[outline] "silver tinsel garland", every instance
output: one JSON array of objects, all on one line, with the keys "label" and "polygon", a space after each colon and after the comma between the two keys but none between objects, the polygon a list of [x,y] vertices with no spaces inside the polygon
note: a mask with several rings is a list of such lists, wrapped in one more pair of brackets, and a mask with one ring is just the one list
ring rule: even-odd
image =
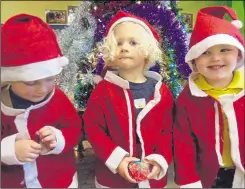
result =
[{"label": "silver tinsel garland", "polygon": [[56,30],[58,41],[63,53],[69,60],[69,64],[65,67],[61,73],[58,78],[58,85],[71,99],[73,102],[74,88],[76,80],[76,75],[78,71],[79,67],[84,66],[81,64],[88,64],[85,60],[87,59],[87,55],[92,51],[94,41],[93,39],[96,28],[96,21],[89,11],[91,3],[86,1],[81,3],[79,7],[76,9],[75,14],[74,20],[71,22],[69,26],[62,30]]}]

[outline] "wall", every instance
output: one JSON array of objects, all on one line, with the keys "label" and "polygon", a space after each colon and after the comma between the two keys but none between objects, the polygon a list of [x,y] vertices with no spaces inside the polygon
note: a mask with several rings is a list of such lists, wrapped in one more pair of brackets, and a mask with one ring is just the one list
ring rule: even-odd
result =
[{"label": "wall", "polygon": [[[50,9],[59,10],[66,10],[68,5],[75,6],[79,5],[82,1],[2,1],[1,4],[1,23],[3,23],[10,17],[16,14],[22,13],[26,13],[31,14],[38,16],[44,20],[45,20],[45,10]],[[192,13],[193,15],[193,20],[194,22],[196,17],[197,11],[201,8],[214,4],[215,1],[178,1],[179,7],[183,9],[182,12],[188,13]]]},{"label": "wall", "polygon": [[[236,0],[230,1],[232,0],[225,0],[221,1],[179,1],[179,7],[183,9],[181,12],[186,13],[192,13],[193,15],[193,25],[195,24],[196,16],[199,9],[204,7],[207,6],[217,5],[226,6],[233,8],[237,14],[238,18],[242,21],[243,25],[242,29],[241,27],[241,32],[242,32],[244,36],[245,32],[245,23],[244,16],[245,18],[244,12],[245,6],[243,1]],[[230,20],[230,16],[226,16],[224,17]]]},{"label": "wall", "polygon": [[179,4],[179,8],[184,9],[179,12],[185,13],[189,13],[193,14],[193,26],[194,26],[196,19],[197,14],[199,9],[212,5],[214,5],[214,2],[212,1],[197,1],[199,2],[195,1],[179,1],[178,6]]},{"label": "wall", "polygon": [[52,10],[67,10],[67,7],[70,6],[77,6],[82,2],[80,1],[1,1],[1,23],[3,23],[9,18],[14,15],[22,13],[25,13],[35,15],[45,20],[45,11],[49,9]]},{"label": "wall", "polygon": [[[26,13],[31,14],[38,16],[44,20],[45,20],[45,10],[49,9],[60,10],[67,10],[68,5],[73,6],[77,6],[83,1],[76,1],[68,0],[66,1],[1,1],[1,23],[3,23],[10,17],[16,14],[22,13]],[[179,7],[183,9],[181,12],[186,13],[192,13],[193,15],[193,25],[195,22],[197,13],[199,9],[207,6],[216,5],[225,5],[234,8],[238,15],[240,20],[244,23],[244,5],[243,1],[233,0],[234,1],[229,0],[217,1],[180,1],[182,0],[178,1]],[[241,31],[244,33],[244,26]]]},{"label": "wall", "polygon": [[245,6],[245,2],[243,1],[235,1],[233,0],[232,3],[232,7],[236,12],[239,19],[240,20],[242,21],[243,25],[242,29],[241,27],[241,32],[242,32],[244,36],[245,32],[245,18],[244,20],[245,14],[244,15]]}]

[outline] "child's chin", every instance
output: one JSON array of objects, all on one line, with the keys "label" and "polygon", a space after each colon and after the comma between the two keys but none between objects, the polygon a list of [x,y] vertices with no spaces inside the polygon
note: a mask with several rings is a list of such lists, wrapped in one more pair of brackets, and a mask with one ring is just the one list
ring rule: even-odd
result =
[{"label": "child's chin", "polygon": [[120,65],[122,66],[118,69],[122,70],[126,70],[130,71],[131,70],[135,70],[136,66],[131,64],[123,64],[125,65]]},{"label": "child's chin", "polygon": [[35,97],[33,98],[29,101],[36,102],[34,103],[42,101],[45,97]]},{"label": "child's chin", "polygon": [[220,74],[215,74],[217,75],[213,75],[209,77],[209,79],[214,80],[221,80],[226,78],[227,76],[228,75]]}]

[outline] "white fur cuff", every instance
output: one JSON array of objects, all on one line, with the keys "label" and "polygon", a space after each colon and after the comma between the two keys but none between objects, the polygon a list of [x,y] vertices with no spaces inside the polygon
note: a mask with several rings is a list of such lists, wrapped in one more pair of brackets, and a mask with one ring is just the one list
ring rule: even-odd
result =
[{"label": "white fur cuff", "polygon": [[44,155],[54,154],[58,154],[62,152],[65,146],[65,139],[62,133],[59,129],[55,129],[57,128],[50,126],[46,126],[51,129],[52,129],[52,130],[55,134],[57,142],[57,144],[55,148],[47,153],[43,154]]},{"label": "white fur cuff", "polygon": [[168,167],[168,163],[167,162],[163,156],[158,154],[152,154],[147,156],[146,155],[145,159],[150,160],[152,160],[156,162],[160,165],[162,169],[158,177],[155,178],[155,180],[159,180],[165,176],[167,172]]},{"label": "white fur cuff", "polygon": [[2,139],[1,144],[1,162],[2,162],[8,165],[23,165],[24,163],[19,161],[16,156],[15,153],[15,146],[16,136],[19,134],[13,134],[15,135],[11,135]]},{"label": "white fur cuff", "polygon": [[123,149],[120,147],[116,147],[109,157],[105,163],[105,164],[115,175],[117,172],[116,170],[122,159],[127,155],[128,155],[128,152],[127,152]]}]

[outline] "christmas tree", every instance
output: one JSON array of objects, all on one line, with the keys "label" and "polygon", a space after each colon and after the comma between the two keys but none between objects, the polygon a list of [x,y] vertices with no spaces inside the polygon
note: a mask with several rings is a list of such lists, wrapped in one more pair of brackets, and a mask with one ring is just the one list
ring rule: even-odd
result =
[{"label": "christmas tree", "polygon": [[82,70],[83,73],[90,70],[91,65],[86,58],[93,48],[94,44],[93,38],[95,33],[96,27],[96,21],[93,16],[88,9],[92,6],[90,2],[83,2],[77,9],[73,20],[68,27],[62,30],[56,30],[56,32],[58,37],[58,41],[63,53],[69,60],[69,66],[65,67],[62,73],[58,79],[58,85],[70,98],[74,103],[74,88],[77,83],[77,79],[81,74],[77,71]]}]

